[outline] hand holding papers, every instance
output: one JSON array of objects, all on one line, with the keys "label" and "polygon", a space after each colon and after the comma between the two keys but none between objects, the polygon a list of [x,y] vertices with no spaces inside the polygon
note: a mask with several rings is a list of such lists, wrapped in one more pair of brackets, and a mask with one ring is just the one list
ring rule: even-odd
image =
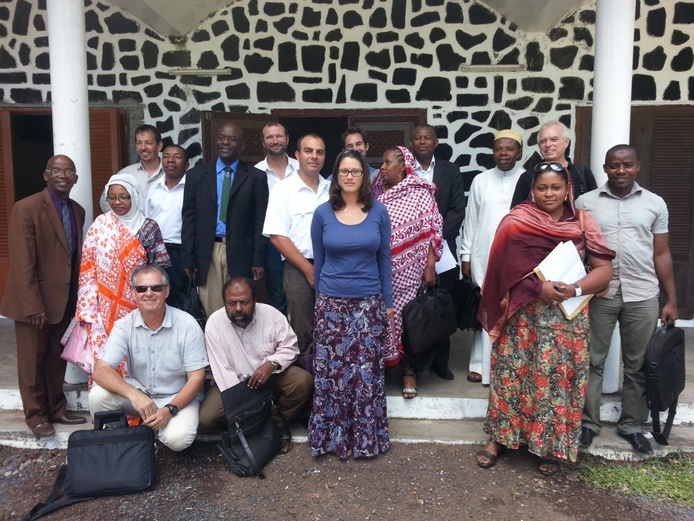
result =
[{"label": "hand holding papers", "polygon": [[[562,281],[569,284],[575,283],[586,275],[585,267],[575,246],[572,241],[566,241],[558,244],[534,270],[537,275],[543,282],[552,281]],[[592,293],[578,297],[572,297],[560,303],[560,307],[566,318],[571,320],[579,313],[592,297]]]}]

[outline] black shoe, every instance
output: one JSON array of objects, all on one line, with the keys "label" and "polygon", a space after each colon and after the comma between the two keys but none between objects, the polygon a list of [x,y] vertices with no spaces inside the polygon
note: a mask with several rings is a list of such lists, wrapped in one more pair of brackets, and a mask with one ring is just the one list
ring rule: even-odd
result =
[{"label": "black shoe", "polygon": [[649,440],[640,432],[627,434],[619,433],[619,435],[627,440],[637,452],[648,454],[652,454],[653,450]]},{"label": "black shoe", "polygon": [[454,375],[449,367],[440,367],[431,365],[430,370],[436,374],[441,378],[445,380],[454,380]]},{"label": "black shoe", "polygon": [[591,446],[593,439],[597,433],[591,429],[585,427],[581,428],[580,440],[579,444],[580,448],[587,448]]}]

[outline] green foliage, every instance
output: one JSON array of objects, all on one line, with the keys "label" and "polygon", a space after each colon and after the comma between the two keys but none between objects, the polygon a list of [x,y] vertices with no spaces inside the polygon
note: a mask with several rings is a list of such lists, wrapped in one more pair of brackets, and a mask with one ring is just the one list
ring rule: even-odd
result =
[{"label": "green foliage", "polygon": [[579,470],[583,479],[598,488],[618,490],[625,494],[634,495],[647,495],[655,499],[680,501],[690,507],[694,507],[694,458],[691,454],[679,453],[673,453],[663,458],[634,463],[613,462],[595,458],[583,458],[579,466]]}]

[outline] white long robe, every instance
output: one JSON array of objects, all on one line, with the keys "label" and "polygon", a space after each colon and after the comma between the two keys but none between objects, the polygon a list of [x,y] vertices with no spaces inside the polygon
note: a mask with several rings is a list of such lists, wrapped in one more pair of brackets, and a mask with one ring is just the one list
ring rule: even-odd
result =
[{"label": "white long robe", "polygon": [[[471,263],[471,279],[481,287],[486,273],[489,254],[496,231],[501,220],[510,210],[510,206],[517,182],[524,170],[520,165],[516,164],[513,169],[505,172],[496,167],[477,175],[472,182],[469,194],[461,246],[461,261]],[[490,360],[492,344],[486,331],[476,331],[473,335],[469,371],[482,374],[482,384],[490,384]]]}]

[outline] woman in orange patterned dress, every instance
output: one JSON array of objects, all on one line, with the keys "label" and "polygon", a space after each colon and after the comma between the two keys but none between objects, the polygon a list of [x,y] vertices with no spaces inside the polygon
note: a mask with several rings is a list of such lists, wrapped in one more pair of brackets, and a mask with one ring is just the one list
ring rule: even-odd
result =
[{"label": "woman in orange patterned dress", "polygon": [[[80,270],[76,319],[87,323],[88,341],[94,361],[98,357],[116,321],[135,309],[136,305],[131,295],[131,275],[137,266],[154,263],[167,268],[171,263],[159,228],[156,222],[143,216],[144,201],[135,179],[129,174],[115,174],[106,185],[105,191],[111,210],[97,217],[89,229],[83,246]],[[118,369],[120,374],[127,377],[127,369],[124,362]]]}]

